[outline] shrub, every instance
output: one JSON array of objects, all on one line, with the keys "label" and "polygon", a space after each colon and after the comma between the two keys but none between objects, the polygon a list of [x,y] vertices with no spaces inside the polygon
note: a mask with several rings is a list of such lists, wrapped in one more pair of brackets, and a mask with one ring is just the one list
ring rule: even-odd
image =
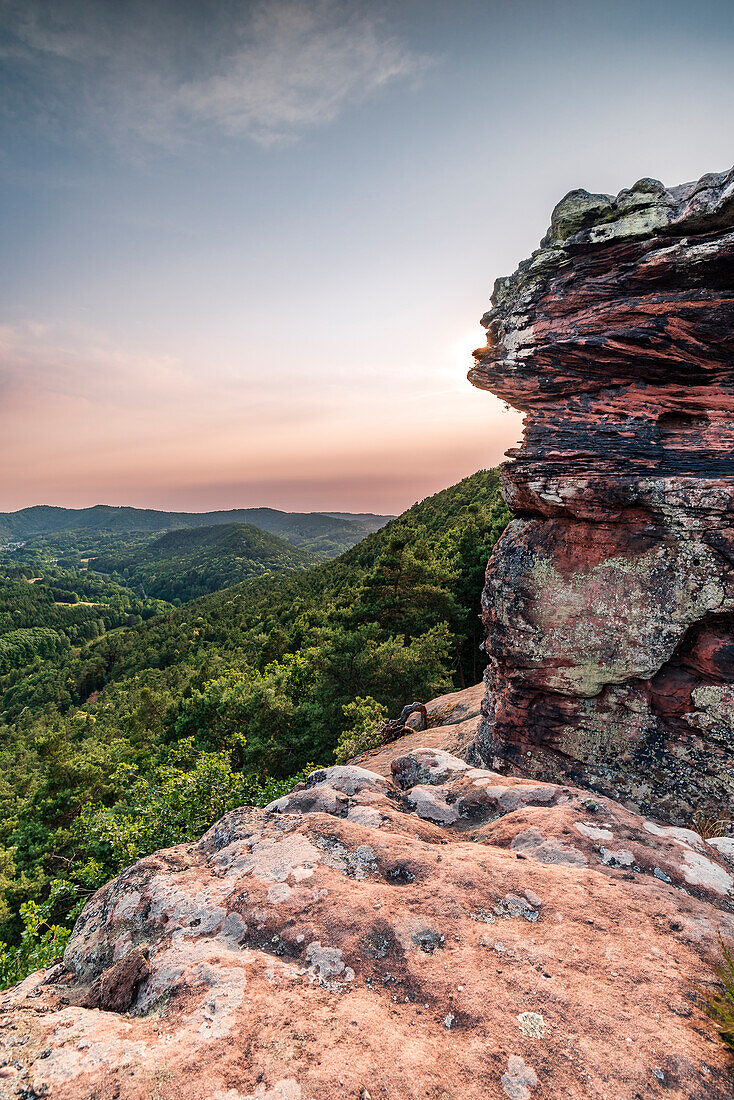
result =
[{"label": "shrub", "polygon": [[45,902],[28,901],[19,907],[23,926],[18,946],[0,940],[0,989],[13,985],[35,970],[49,965],[63,954],[71,929],[53,921],[54,913],[66,914],[69,925],[76,919],[90,893],[133,862],[161,848],[197,839],[227,811],[246,804],[262,807],[285,794],[312,770],[313,764],[286,780],[241,773],[232,768],[230,752],[198,752],[189,737],[175,747],[167,763],[145,776],[137,776],[131,765],[120,764],[115,780],[128,780],[127,796],[111,807],[87,802],[72,829],[79,861],[70,872],[73,881],[55,879]]},{"label": "shrub", "polygon": [[704,840],[727,835],[731,827],[732,823],[729,819],[724,817],[716,811],[710,811],[699,809],[693,814],[692,821],[693,827]]},{"label": "shrub", "polygon": [[185,738],[172,750],[167,763],[146,776],[136,777],[128,764],[120,766],[131,775],[126,798],[111,807],[87,803],[74,824],[75,838],[88,856],[80,875],[86,885],[96,887],[133,862],[159,849],[197,839],[229,810],[245,805],[262,807],[286,793],[312,770],[313,764],[288,779],[264,778],[234,770],[230,752],[201,752],[196,749],[192,738]]},{"label": "shrub", "polygon": [[721,984],[721,991],[714,996],[704,995],[704,1009],[709,1017],[715,1021],[723,1041],[734,1051],[734,952],[721,941],[722,963],[714,969]]},{"label": "shrub", "polygon": [[42,904],[31,900],[19,906],[23,927],[19,944],[12,946],[0,940],[0,988],[6,988],[20,981],[35,970],[46,967],[62,956],[70,935],[70,930],[52,922],[52,913],[62,895],[75,892],[75,888],[69,883],[62,880],[52,882],[49,896]]},{"label": "shrub", "polygon": [[345,718],[353,724],[340,736],[334,753],[336,764],[343,764],[356,755],[380,746],[382,742],[382,728],[387,720],[387,708],[370,696],[359,697],[342,707]]}]

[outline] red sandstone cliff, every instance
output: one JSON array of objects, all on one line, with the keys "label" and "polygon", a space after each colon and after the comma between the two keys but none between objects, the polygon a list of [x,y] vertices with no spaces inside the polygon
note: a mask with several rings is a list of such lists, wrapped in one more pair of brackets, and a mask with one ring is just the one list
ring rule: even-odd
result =
[{"label": "red sandstone cliff", "polygon": [[503,470],[504,493],[516,516],[489,561],[483,605],[489,660],[485,719],[476,742],[477,756],[489,764],[540,777],[568,777],[670,820],[685,821],[696,807],[727,809],[734,796],[734,223],[734,170],[673,189],[647,179],[614,197],[573,191],[558,204],[542,246],[508,278],[498,280],[484,324],[489,338],[469,379],[526,413],[524,441]]}]

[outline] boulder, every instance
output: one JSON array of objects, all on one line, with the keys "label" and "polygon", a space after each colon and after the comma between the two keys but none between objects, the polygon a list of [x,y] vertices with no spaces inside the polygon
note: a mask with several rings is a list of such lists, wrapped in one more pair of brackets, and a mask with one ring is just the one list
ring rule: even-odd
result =
[{"label": "boulder", "polygon": [[357,756],[354,762],[385,776],[390,776],[393,761],[414,749],[429,747],[447,750],[453,755],[465,758],[474,743],[481,716],[481,708],[485,690],[481,683],[434,699],[426,704],[427,718],[431,728],[417,732],[406,723],[404,734],[391,742]]}]

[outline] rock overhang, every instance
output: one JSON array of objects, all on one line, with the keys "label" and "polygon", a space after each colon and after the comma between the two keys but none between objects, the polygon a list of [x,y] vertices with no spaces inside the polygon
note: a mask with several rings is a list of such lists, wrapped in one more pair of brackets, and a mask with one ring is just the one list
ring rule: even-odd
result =
[{"label": "rock overhang", "polygon": [[734,666],[720,637],[734,635],[734,168],[673,189],[647,178],[613,196],[571,191],[554,209],[549,230],[537,251],[510,276],[496,281],[491,308],[481,320],[489,335],[469,379],[525,413],[524,439],[501,470],[505,499],[517,516],[496,548],[488,570],[483,609],[490,661],[484,719],[476,745],[481,759],[548,776],[560,768],[572,780],[590,783],[657,813],[684,818],[703,803],[731,804],[734,713],[728,706]]}]

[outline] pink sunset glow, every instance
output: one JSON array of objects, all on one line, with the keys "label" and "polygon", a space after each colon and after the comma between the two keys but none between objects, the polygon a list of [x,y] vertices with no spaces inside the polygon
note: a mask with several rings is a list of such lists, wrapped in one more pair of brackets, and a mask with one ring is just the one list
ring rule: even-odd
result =
[{"label": "pink sunset glow", "polygon": [[417,499],[499,460],[521,433],[520,417],[465,381],[494,282],[537,246],[557,198],[574,187],[615,192],[642,175],[684,181],[731,162],[731,69],[727,33],[711,34],[706,50],[690,51],[690,40],[728,22],[730,7],[705,20],[689,5],[670,3],[665,21],[643,4],[626,17],[573,0],[563,10],[544,3],[383,4],[324,0],[258,0],[258,4],[138,4],[133,18],[110,0],[9,0],[0,14],[3,48],[0,186],[4,291],[0,305],[0,512],[40,503],[77,506],[102,503],[199,510],[266,505],[291,509],[400,511]]},{"label": "pink sunset glow", "polygon": [[285,334],[277,341],[277,357],[264,346],[253,359],[268,362],[267,387],[248,375],[248,362],[218,363],[123,351],[84,328],[4,327],[0,332],[7,369],[0,418],[0,463],[4,474],[0,510],[13,510],[34,502],[79,507],[98,502],[183,510],[198,510],[265,505],[287,509],[396,512],[477,469],[496,464],[520,434],[519,417],[489,395],[477,393],[464,379],[480,330],[457,342],[446,338],[445,362],[430,338],[404,349],[402,371],[375,387],[375,371],[366,383],[367,367],[347,362],[345,377],[330,378],[316,335],[307,360],[299,351],[297,338]]}]

